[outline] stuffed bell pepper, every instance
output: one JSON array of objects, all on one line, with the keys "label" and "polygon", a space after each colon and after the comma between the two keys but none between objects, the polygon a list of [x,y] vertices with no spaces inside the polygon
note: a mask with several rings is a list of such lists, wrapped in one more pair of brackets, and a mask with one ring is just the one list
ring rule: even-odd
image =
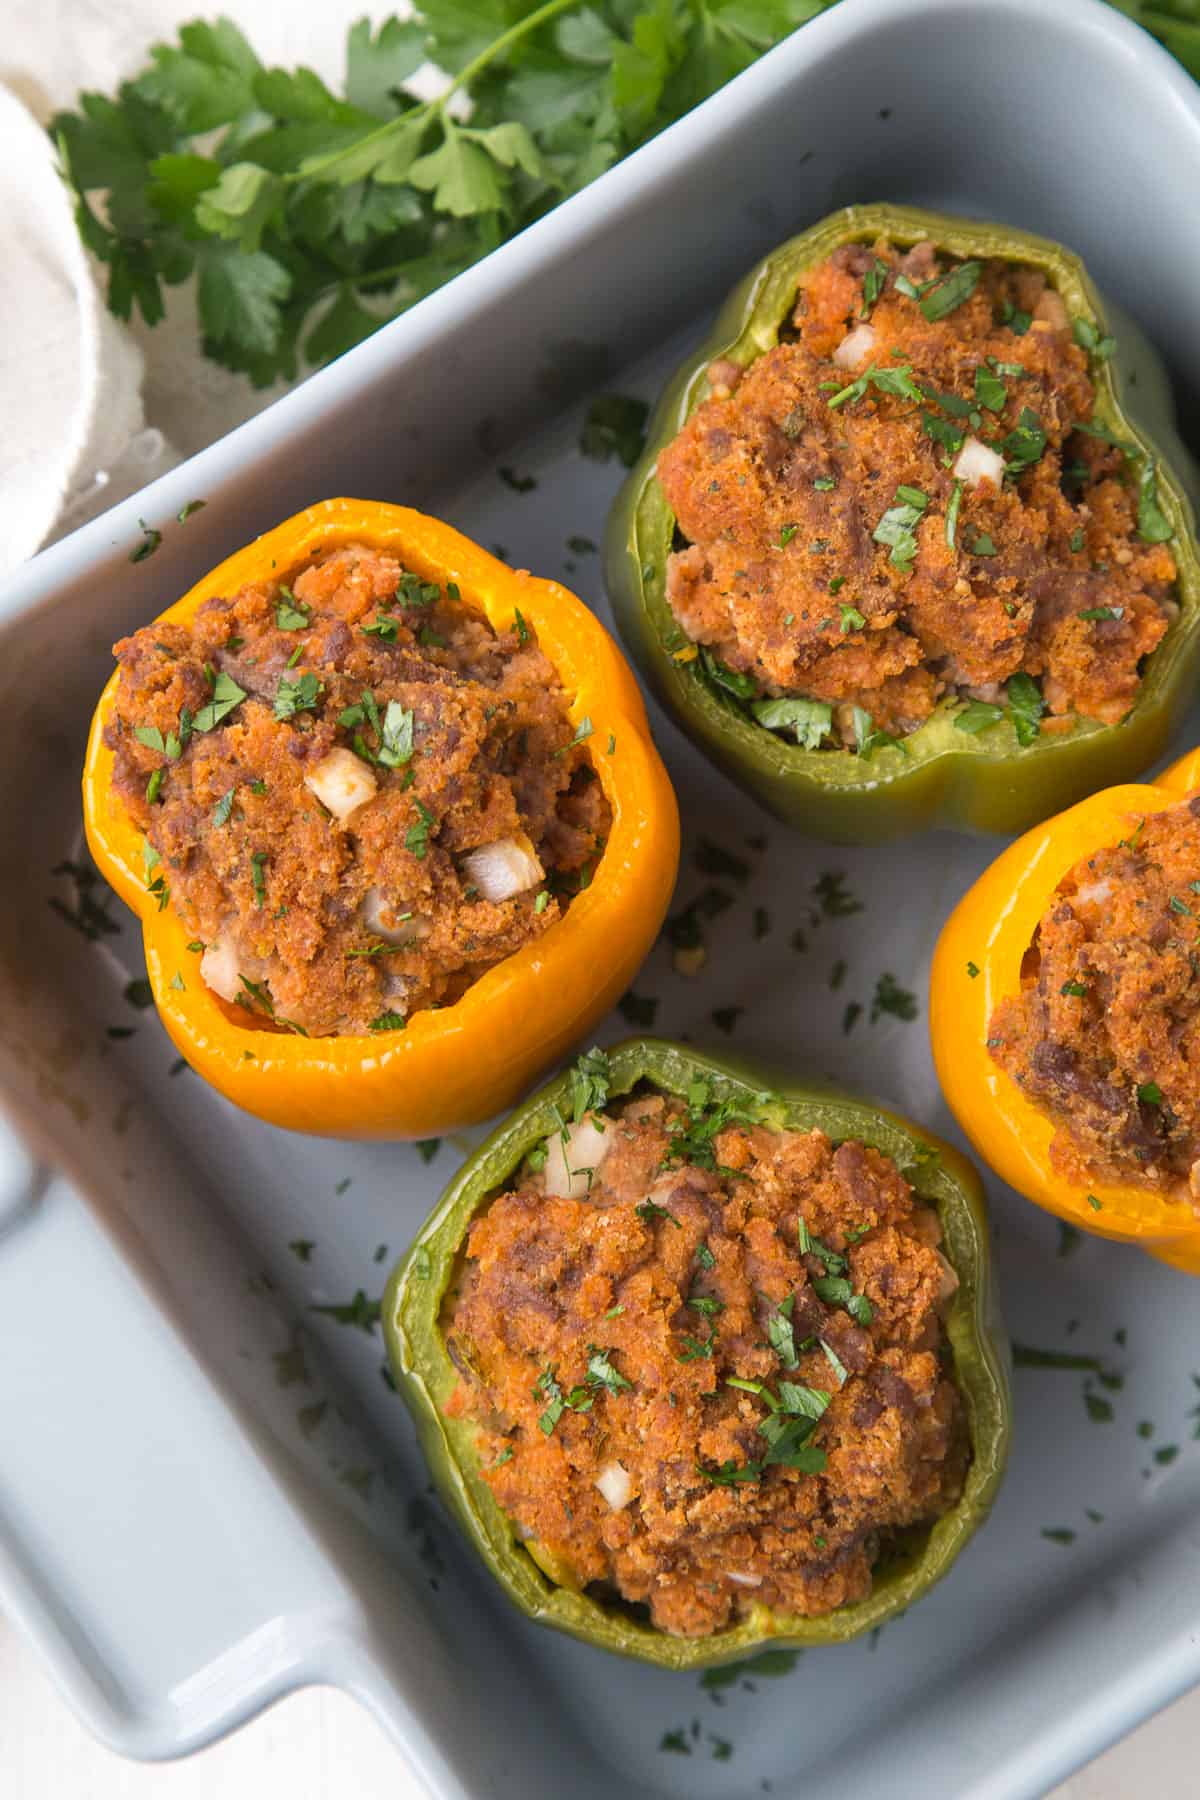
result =
[{"label": "stuffed bell pepper", "polygon": [[897,1615],[938,1580],[987,1513],[1003,1470],[1010,1419],[1005,1364],[991,1302],[986,1216],[978,1177],[960,1155],[897,1117],[844,1095],[790,1084],[768,1088],[763,1072],[660,1040],[636,1040],[589,1055],[519,1108],[464,1167],[389,1283],[382,1314],[395,1379],[414,1415],[432,1471],[476,1551],[525,1614],[602,1647],[677,1670],[716,1664],[768,1642],[811,1646],[842,1642]]},{"label": "stuffed bell pepper", "polygon": [[645,458],[632,474],[609,524],[607,575],[622,632],[669,710],[714,760],[780,817],[828,840],[873,843],[939,824],[974,831],[1018,831],[1103,785],[1133,776],[1161,753],[1191,691],[1200,647],[1200,570],[1162,367],[1131,330],[1115,339],[1080,261],[1058,245],[1017,230],[895,206],[848,207],[773,252],[734,291],[705,346],[680,370],[659,405]]},{"label": "stuffed bell pepper", "polygon": [[271,1123],[340,1136],[424,1137],[494,1114],[614,1003],[652,944],[670,896],[678,857],[677,808],[629,668],[591,613],[563,587],[509,568],[444,524],[402,507],[340,499],[311,507],[231,557],[152,623],[115,646],[118,665],[94,717],[83,780],[87,837],[99,869],[141,919],[153,1000],[186,1061],[226,1096]]},{"label": "stuffed bell pepper", "polygon": [[1140,1246],[1174,1266],[1200,1275],[1200,752],[1196,750],[1148,784],[1117,786],[1094,795],[1018,840],[981,877],[958,905],[941,934],[933,965],[930,1015],[935,1061],[947,1101],[982,1157],[1017,1191],[1081,1229]]}]

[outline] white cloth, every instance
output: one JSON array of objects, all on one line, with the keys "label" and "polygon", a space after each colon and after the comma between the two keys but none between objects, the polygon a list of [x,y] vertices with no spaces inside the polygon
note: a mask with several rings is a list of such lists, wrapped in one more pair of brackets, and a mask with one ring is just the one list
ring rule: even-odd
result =
[{"label": "white cloth", "polygon": [[189,0],[5,0],[0,58],[0,517],[0,574],[263,408],[281,389],[262,391],[211,363],[201,352],[191,290],[168,290],[167,318],[151,331],[138,320],[126,327],[111,317],[103,302],[104,271],[93,264],[81,245],[45,126],[55,111],[70,108],[83,88],[108,94],[145,64],[150,43],[174,37],[178,24],[201,13],[232,12],[265,63],[312,65],[332,85],[341,83],[347,26],[364,11],[361,0],[326,0],[321,8],[299,7],[289,0],[252,0],[206,9]]}]

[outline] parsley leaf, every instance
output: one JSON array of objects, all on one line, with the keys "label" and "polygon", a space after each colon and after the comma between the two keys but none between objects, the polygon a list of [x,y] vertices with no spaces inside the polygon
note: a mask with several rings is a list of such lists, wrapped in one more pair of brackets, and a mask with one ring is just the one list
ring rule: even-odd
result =
[{"label": "parsley leaf", "polygon": [[200,733],[208,732],[222,722],[246,697],[246,693],[227,673],[219,672],[213,685],[212,700],[198,711],[191,728]]},{"label": "parsley leaf", "polygon": [[315,673],[308,671],[294,680],[285,675],[280,678],[274,700],[274,718],[279,721],[287,721],[302,712],[315,710],[322,691],[322,684]]},{"label": "parsley leaf", "polygon": [[1034,679],[1024,672],[1018,672],[1009,678],[1006,688],[1010,711],[1019,744],[1026,747],[1036,742],[1040,734],[1040,720],[1046,710],[1046,702]]},{"label": "parsley leaf", "polygon": [[750,711],[759,724],[771,730],[794,731],[797,743],[802,749],[817,750],[824,739],[832,734],[832,707],[827,703],[798,698],[764,699],[751,704]]}]

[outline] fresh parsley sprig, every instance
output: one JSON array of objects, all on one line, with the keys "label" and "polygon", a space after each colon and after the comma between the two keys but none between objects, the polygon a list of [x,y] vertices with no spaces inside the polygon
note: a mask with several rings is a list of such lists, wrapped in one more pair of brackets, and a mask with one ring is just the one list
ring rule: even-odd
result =
[{"label": "fresh parsley sprig", "polygon": [[[121,319],[138,311],[151,326],[164,318],[164,288],[195,277],[199,330],[207,356],[263,385],[333,359],[541,216],[710,94],[833,0],[679,0],[673,5],[625,0],[423,0],[412,18],[350,27],[343,94],[336,94],[310,69],[267,68],[230,19],[184,24],[175,41],[152,45],[147,65],[111,98],[88,92],[50,123],[85,245],[108,269],[108,306]],[[417,100],[405,86],[428,60],[447,73],[437,98]]]}]

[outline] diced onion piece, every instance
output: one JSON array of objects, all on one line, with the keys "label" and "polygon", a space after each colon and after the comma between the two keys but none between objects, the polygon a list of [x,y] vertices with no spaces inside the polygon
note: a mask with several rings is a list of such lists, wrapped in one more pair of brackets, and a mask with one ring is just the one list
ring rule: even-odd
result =
[{"label": "diced onion piece", "polygon": [[363,921],[369,930],[389,943],[399,946],[405,946],[417,941],[429,933],[429,920],[425,915],[412,913],[402,904],[393,904],[378,888],[371,888],[364,895],[361,912]]},{"label": "diced onion piece", "polygon": [[943,1303],[951,1298],[957,1291],[960,1285],[959,1276],[944,1254],[939,1250],[935,1250],[941,1270],[938,1292],[938,1301]]},{"label": "diced onion piece", "polygon": [[547,1141],[547,1155],[544,1170],[546,1195],[577,1199],[587,1196],[591,1176],[603,1161],[611,1145],[612,1129],[604,1130],[589,1117],[567,1128],[565,1144],[562,1133],[556,1131]]},{"label": "diced onion piece", "polygon": [[469,852],[462,858],[463,870],[469,882],[477,888],[484,899],[491,902],[498,902],[508,899],[537,885],[544,879],[544,870],[528,838],[523,836],[502,839]]},{"label": "diced onion piece", "polygon": [[756,1587],[763,1584],[763,1576],[742,1571],[728,1570],[727,1577],[730,1581],[745,1587]]},{"label": "diced onion piece", "polygon": [[620,1463],[615,1461],[604,1465],[595,1481],[595,1485],[612,1510],[620,1510],[627,1505],[632,1496],[632,1481],[630,1476]]},{"label": "diced onion piece", "polygon": [[978,485],[984,481],[989,481],[998,489],[1002,486],[1005,470],[1005,460],[1000,454],[973,436],[968,436],[963,444],[953,465],[953,475],[971,485]]},{"label": "diced onion piece", "polygon": [[1079,902],[1086,905],[1101,905],[1109,899],[1112,891],[1110,882],[1104,879],[1081,885],[1076,891],[1074,899]]},{"label": "diced onion piece", "polygon": [[876,347],[877,335],[874,328],[869,323],[862,323],[850,331],[833,352],[833,362],[843,369],[856,369],[869,357]]},{"label": "diced onion piece", "polygon": [[227,1001],[234,1001],[242,988],[239,971],[237,952],[232,940],[227,937],[220,937],[206,946],[200,961],[199,970],[202,979],[211,990]]},{"label": "diced onion piece", "polygon": [[335,748],[304,777],[304,784],[340,823],[373,798],[377,791],[377,780],[363,760],[346,748]]}]

